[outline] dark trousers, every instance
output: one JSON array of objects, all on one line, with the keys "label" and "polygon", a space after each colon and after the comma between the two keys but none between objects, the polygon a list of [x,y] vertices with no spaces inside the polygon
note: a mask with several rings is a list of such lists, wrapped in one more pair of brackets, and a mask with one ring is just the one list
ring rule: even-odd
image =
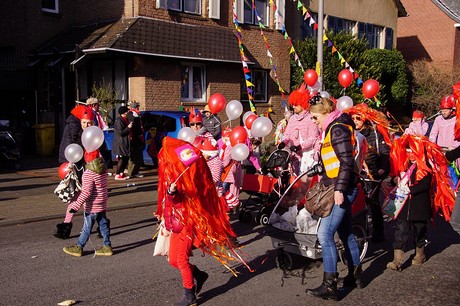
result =
[{"label": "dark trousers", "polygon": [[375,190],[370,198],[367,199],[368,204],[371,210],[373,230],[373,236],[379,236],[383,237],[384,235],[384,222],[381,205],[379,198],[380,188],[380,184],[372,183],[371,182],[369,188],[373,188],[371,190]]},{"label": "dark trousers", "polygon": [[129,156],[117,156],[118,160],[116,174],[122,174],[126,168],[128,164],[129,158]]},{"label": "dark trousers", "polygon": [[144,145],[142,144],[138,144],[136,145],[132,145],[131,148],[129,161],[128,166],[128,174],[129,176],[133,176],[139,174],[140,167],[142,166],[143,162],[143,155]]},{"label": "dark trousers", "polygon": [[411,237],[415,238],[415,246],[420,247],[426,245],[427,221],[412,221],[396,219],[396,227],[394,235],[394,241],[393,245],[394,249],[400,249],[406,251],[409,240]]}]

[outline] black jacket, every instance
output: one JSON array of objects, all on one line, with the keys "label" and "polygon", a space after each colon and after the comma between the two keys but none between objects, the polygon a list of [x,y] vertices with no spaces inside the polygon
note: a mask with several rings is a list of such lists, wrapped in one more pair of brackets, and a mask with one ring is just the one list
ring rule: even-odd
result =
[{"label": "black jacket", "polygon": [[410,194],[409,198],[402,209],[399,215],[398,214],[398,219],[404,220],[417,221],[425,221],[430,220],[432,216],[432,212],[430,190],[432,175],[429,173],[418,182],[415,181],[417,167],[415,167],[413,172],[411,176],[409,190],[410,188]]},{"label": "black jacket", "polygon": [[128,123],[123,120],[122,117],[117,117],[114,126],[114,135],[112,147],[112,150],[115,155],[126,156],[130,156],[130,130],[128,127]]},{"label": "black jacket", "polygon": [[[390,157],[389,159],[390,150],[389,146],[386,144],[382,135],[379,131],[373,128],[372,126],[366,125],[363,129],[359,131],[366,139],[369,145],[367,153],[365,157],[365,161],[372,176],[375,180],[383,179],[389,175],[390,169]],[[385,170],[384,174],[380,176],[378,173],[379,168]]]},{"label": "black jacket", "polygon": [[59,149],[59,162],[62,163],[68,162],[67,161],[64,153],[66,148],[69,144],[76,143],[83,147],[81,140],[81,136],[83,131],[80,120],[72,114],[66,119],[66,124],[63,133]]},{"label": "black jacket", "polygon": [[131,146],[136,147],[145,145],[144,136],[144,131],[140,115],[136,115],[136,117],[133,113],[133,111],[129,111],[127,115],[127,118],[129,122],[133,122],[133,125],[131,129],[131,137],[132,135],[131,142]]},{"label": "black jacket", "polygon": [[212,114],[208,117],[207,118],[204,114],[203,117],[203,125],[204,129],[210,133],[211,133],[215,140],[217,140],[221,138],[221,121],[219,117],[216,115]]},{"label": "black jacket", "polygon": [[[338,175],[336,178],[328,178],[324,173],[322,178],[324,185],[328,186],[333,183],[335,184],[334,190],[344,192],[349,188],[356,186],[357,180],[357,176],[355,166],[355,160],[353,154],[354,147],[351,142],[352,132],[345,126],[343,124],[351,125],[354,129],[356,127],[348,114],[342,114],[327,127],[326,134],[331,130],[331,141],[334,151],[340,162],[340,167]],[[336,123],[344,123],[340,124],[333,125]]]}]

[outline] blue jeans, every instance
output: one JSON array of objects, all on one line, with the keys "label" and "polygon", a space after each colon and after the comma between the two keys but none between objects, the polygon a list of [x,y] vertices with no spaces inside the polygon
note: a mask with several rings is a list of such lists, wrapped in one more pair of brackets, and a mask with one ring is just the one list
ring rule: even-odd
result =
[{"label": "blue jeans", "polygon": [[101,234],[103,237],[103,245],[106,246],[106,245],[111,246],[110,237],[110,232],[107,221],[106,214],[105,212],[94,213],[90,213],[84,212],[84,224],[79,238],[76,244],[83,249],[89,239],[93,225],[97,222],[99,226]]},{"label": "blue jeans", "polygon": [[322,218],[319,227],[317,236],[322,248],[322,253],[324,269],[324,272],[335,273],[337,272],[337,264],[338,258],[336,245],[334,239],[334,235],[337,230],[339,236],[345,247],[347,261],[354,266],[360,265],[360,254],[356,239],[352,232],[352,211],[351,206],[358,193],[358,188],[348,189],[344,194],[344,203],[340,205],[334,205],[331,213],[328,217]]}]

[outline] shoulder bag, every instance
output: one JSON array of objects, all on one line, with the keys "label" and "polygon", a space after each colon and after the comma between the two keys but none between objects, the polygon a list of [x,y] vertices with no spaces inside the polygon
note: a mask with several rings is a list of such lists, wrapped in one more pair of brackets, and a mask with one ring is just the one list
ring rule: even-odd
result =
[{"label": "shoulder bag", "polygon": [[323,218],[329,216],[332,210],[334,203],[334,184],[328,185],[330,186],[325,186],[322,181],[318,181],[308,191],[306,195],[306,199],[305,206],[306,210],[311,214]]}]

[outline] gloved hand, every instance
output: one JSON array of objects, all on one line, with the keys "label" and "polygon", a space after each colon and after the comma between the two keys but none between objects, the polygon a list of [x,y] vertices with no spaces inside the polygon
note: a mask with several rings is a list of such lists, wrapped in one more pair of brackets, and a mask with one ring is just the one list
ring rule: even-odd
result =
[{"label": "gloved hand", "polygon": [[283,142],[282,142],[278,145],[278,149],[281,150],[285,148],[286,146],[287,145]]},{"label": "gloved hand", "polygon": [[296,146],[295,147],[294,145],[290,147],[290,149],[292,152],[296,152],[301,150],[301,146],[300,145]]}]

